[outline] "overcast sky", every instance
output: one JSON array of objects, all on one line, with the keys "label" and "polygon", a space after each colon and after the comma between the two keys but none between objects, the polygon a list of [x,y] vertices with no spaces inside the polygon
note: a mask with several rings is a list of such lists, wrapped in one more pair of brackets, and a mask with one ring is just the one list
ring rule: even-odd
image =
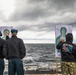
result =
[{"label": "overcast sky", "polygon": [[[76,30],[75,32],[76,28],[76,0],[0,0],[0,25],[3,26],[12,26],[17,29],[19,30],[18,37],[22,38],[25,42],[37,42],[35,41],[40,42],[46,42],[50,43],[53,42],[54,44],[55,40],[55,26],[58,25],[71,25],[73,26],[74,42],[76,38]],[[33,39],[34,39],[34,41],[29,41]],[[43,39],[42,41],[40,40]],[[28,41],[25,41],[26,40]],[[39,40],[41,41],[38,41]]]}]

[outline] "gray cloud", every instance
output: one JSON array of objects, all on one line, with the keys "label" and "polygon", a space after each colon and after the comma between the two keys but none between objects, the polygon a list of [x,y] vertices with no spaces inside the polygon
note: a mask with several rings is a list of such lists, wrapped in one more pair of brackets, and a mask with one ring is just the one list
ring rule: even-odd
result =
[{"label": "gray cloud", "polygon": [[[37,3],[42,3],[42,5],[43,5],[47,7],[47,10],[50,10],[50,13],[54,10],[54,12],[53,12],[55,16],[57,13],[60,13],[62,15],[65,14],[66,12],[76,12],[75,8],[76,9],[76,0],[29,0],[31,3],[37,4]],[[44,4],[43,4],[44,3]]]},{"label": "gray cloud", "polygon": [[58,25],[71,25],[73,28],[76,27],[76,23],[69,23],[71,24],[63,23],[53,23],[47,22],[41,25],[37,25],[37,31],[44,31],[48,32],[55,31],[55,26]]},{"label": "gray cloud", "polygon": [[28,31],[26,30],[31,31],[38,31],[36,28],[38,27],[34,25],[28,25],[30,26],[26,25],[17,25],[16,28],[20,31]]},{"label": "gray cloud", "polygon": [[22,31],[30,29],[29,26],[24,25],[20,25],[15,27],[20,31]]},{"label": "gray cloud", "polygon": [[[44,1],[43,3],[39,3],[39,0],[38,3],[34,4],[34,3],[27,2],[27,9],[26,9],[26,5],[23,4],[25,3],[25,0],[22,1],[18,3],[17,6],[18,7],[18,5],[21,5],[21,6],[19,6],[19,8],[16,8],[16,10],[12,17],[11,17],[11,20],[17,21],[16,20],[36,20],[39,19],[40,17],[46,17],[50,15],[50,13],[46,6],[45,5]],[[20,8],[22,8],[21,10]],[[24,9],[25,8],[25,9]],[[20,9],[20,10],[19,9]],[[53,14],[53,13],[52,14]]]},{"label": "gray cloud", "polygon": [[34,4],[38,3],[42,3],[45,2],[46,6],[50,8],[49,9],[53,8],[59,10],[63,10],[64,8],[64,10],[68,9],[68,10],[72,9],[73,10],[72,8],[76,8],[75,5],[76,7],[76,0],[28,0],[29,3],[34,3]]},{"label": "gray cloud", "polygon": [[48,2],[50,6],[54,7],[59,10],[62,9],[74,8],[76,3],[76,0],[47,0],[47,4]]},{"label": "gray cloud", "polygon": [[[25,25],[21,25],[15,27],[20,31],[28,31],[26,30],[31,31],[45,31],[54,30],[54,26],[51,26],[54,24],[50,25],[50,23],[46,23],[44,24],[40,25],[42,24],[38,25],[40,24],[36,25],[30,25],[32,26]],[[53,28],[52,29],[52,27],[53,27]],[[48,30],[48,28],[49,28],[49,29]],[[50,28],[51,28],[51,29],[50,30]]]},{"label": "gray cloud", "polygon": [[23,30],[28,31],[26,30],[33,31],[47,31],[45,32],[53,31],[56,25],[61,25],[58,23],[59,24],[55,23],[46,23],[42,24],[34,25],[27,26],[29,25],[19,25],[15,27],[20,31],[25,31]]},{"label": "gray cloud", "polygon": [[38,3],[39,1],[39,3],[47,1],[48,0],[28,0],[29,3]]},{"label": "gray cloud", "polygon": [[[8,26],[12,25],[18,29],[19,31],[23,31],[32,32],[34,36],[38,38],[39,37],[43,36],[44,39],[49,33],[49,36],[51,36],[50,32],[55,31],[55,26],[58,25],[72,25],[74,30],[76,30],[76,0],[15,0],[16,2],[15,7],[16,5],[16,8],[13,14],[11,14],[11,18],[10,16],[9,20],[5,20],[5,22],[2,14],[4,12],[0,11],[0,17],[2,21],[3,19],[3,24]],[[38,33],[34,35],[35,32],[36,32]],[[28,36],[29,38],[29,35],[27,32]],[[22,37],[25,38],[27,37]],[[31,36],[30,38],[32,38]]]},{"label": "gray cloud", "polygon": [[[75,8],[76,10],[76,0],[22,0],[24,1],[20,0],[18,1],[17,2],[16,8],[17,7],[15,12],[11,18],[11,20],[16,21],[24,20],[27,21],[35,21],[40,19],[41,18],[45,18],[57,15],[60,15],[61,18],[63,14],[64,16],[64,14],[69,12],[73,13],[76,12]],[[27,5],[25,4],[27,1]]]},{"label": "gray cloud", "polygon": [[[76,7],[76,0],[22,0],[24,1],[20,0],[17,0],[16,9],[16,10],[12,17],[11,16],[11,21],[25,21],[25,22],[27,21],[31,23],[32,24],[28,26],[26,23],[26,25],[22,24],[22,25],[19,24],[17,28],[21,31],[23,30],[38,31],[47,31],[45,32],[53,31],[56,25],[60,25],[65,24],[72,25],[74,28],[76,25],[76,21],[75,23],[76,16],[72,15],[76,13],[76,9],[75,11]],[[50,21],[52,22],[48,21],[50,22],[44,21],[44,23],[42,24],[43,23],[34,25],[30,22],[34,21],[35,23],[35,21],[47,18],[49,21],[48,17],[50,18],[54,16],[59,16],[58,19],[59,17],[61,21],[62,18],[63,22],[63,23],[59,21],[60,22],[55,23],[57,22],[55,22]],[[70,13],[69,16],[65,16],[66,13]]]},{"label": "gray cloud", "polygon": [[72,27],[76,29],[76,22],[72,22],[74,23],[70,23],[68,24],[73,26]]},{"label": "gray cloud", "polygon": [[58,25],[72,25],[73,29],[74,28],[76,27],[76,22],[70,23],[62,23],[64,24],[60,23],[53,23],[47,22],[43,24],[33,25],[28,25],[30,26],[26,25],[19,25],[15,27],[20,31],[28,31],[26,30],[31,31],[39,32],[44,31],[47,33],[48,32],[55,31],[55,26]]}]

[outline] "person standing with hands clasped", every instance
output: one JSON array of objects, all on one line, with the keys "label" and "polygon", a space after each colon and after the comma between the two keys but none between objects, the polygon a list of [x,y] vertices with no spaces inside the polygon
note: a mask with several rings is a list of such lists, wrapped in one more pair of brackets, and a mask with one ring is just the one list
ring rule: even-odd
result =
[{"label": "person standing with hands clasped", "polygon": [[75,58],[73,54],[73,53],[76,49],[76,46],[72,43],[73,41],[73,37],[72,33],[69,33],[65,36],[66,40],[65,42],[63,39],[57,44],[57,49],[60,49],[61,51],[61,65],[62,75],[70,75],[68,74],[72,75],[76,75],[76,74],[75,70],[76,72],[75,68],[76,70],[75,63]]},{"label": "person standing with hands clasped", "polygon": [[[5,56],[3,54],[3,48],[5,41],[6,40],[4,40],[0,37],[0,71],[0,75],[3,75],[4,69],[4,60]],[[0,35],[1,37],[2,35],[2,33],[0,31]]]},{"label": "person standing with hands clasped", "polygon": [[18,38],[17,36],[18,30],[14,29],[11,30],[12,37],[6,40],[6,42],[3,49],[3,53],[5,56],[7,60],[8,58],[8,75],[15,75],[16,72],[17,74],[18,75],[24,75],[23,63],[21,59],[23,59],[25,57],[26,53],[26,49],[24,44],[22,40],[23,39]]}]

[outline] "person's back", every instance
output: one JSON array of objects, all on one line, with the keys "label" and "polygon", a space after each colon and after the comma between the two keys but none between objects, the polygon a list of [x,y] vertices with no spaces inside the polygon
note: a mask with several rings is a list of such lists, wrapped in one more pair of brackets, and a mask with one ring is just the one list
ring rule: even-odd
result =
[{"label": "person's back", "polygon": [[24,44],[22,40],[22,39],[16,37],[18,36],[12,36],[11,38],[6,41],[6,45],[8,45],[8,53],[7,57],[8,59],[13,58],[21,58],[21,59],[25,57],[26,53],[25,54],[25,50],[26,52]]},{"label": "person's back", "polygon": [[61,61],[62,71],[63,75],[67,75],[70,74],[75,75],[75,67],[74,69],[75,63],[75,59],[73,53],[75,49],[76,51],[76,46],[72,43],[73,41],[73,35],[70,33],[69,32],[66,36],[66,42],[60,41],[57,46],[57,49],[61,49],[61,57],[62,63]]},{"label": "person's back", "polygon": [[68,33],[66,36],[66,41],[65,42],[61,42],[61,47],[59,44],[57,47],[58,49],[59,45],[61,48],[59,49],[63,49],[61,51],[62,55],[61,59],[62,57],[62,61],[65,61],[70,62],[68,61],[73,62],[75,61],[75,59],[72,53],[74,51],[75,47],[75,45],[71,42],[73,42],[73,38],[72,34]]},{"label": "person's back", "polygon": [[25,45],[24,44],[22,40],[23,39],[17,38],[16,34],[17,36],[17,30],[13,29],[12,31],[11,29],[12,37],[10,39],[6,40],[6,44],[4,46],[4,50],[3,48],[4,55],[5,55],[8,60],[9,58],[8,62],[9,60],[8,66],[9,64],[8,69],[8,74],[11,75],[15,75],[16,71],[17,73],[17,75],[24,75],[24,73],[23,64],[21,59],[23,59],[25,57],[26,53]]},{"label": "person's back", "polygon": [[[4,40],[0,37],[0,71],[0,75],[3,75],[4,67],[4,60],[5,56],[3,54],[3,48],[5,41],[6,40]],[[1,37],[2,35],[2,33],[0,31],[0,35]]]}]

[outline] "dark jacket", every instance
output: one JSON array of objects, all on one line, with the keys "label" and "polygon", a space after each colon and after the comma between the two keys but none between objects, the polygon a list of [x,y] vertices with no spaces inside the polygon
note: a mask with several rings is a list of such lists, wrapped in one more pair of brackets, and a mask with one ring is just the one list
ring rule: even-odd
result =
[{"label": "dark jacket", "polygon": [[10,39],[6,40],[6,42],[3,49],[3,53],[6,57],[7,59],[18,58],[23,59],[25,57],[26,53],[26,49],[24,44],[22,40],[22,39],[15,37],[17,36],[12,36]]},{"label": "dark jacket", "polygon": [[3,47],[5,42],[6,41],[1,38],[0,39],[0,57],[2,60],[5,56],[3,54]]},{"label": "dark jacket", "polygon": [[61,50],[61,60],[67,62],[75,62],[75,58],[73,54],[74,52],[75,50],[76,52],[76,46],[72,43],[73,39],[73,36],[69,34],[69,36],[67,33],[66,38],[66,42],[64,42],[60,41],[57,46],[58,47],[56,48]]}]

